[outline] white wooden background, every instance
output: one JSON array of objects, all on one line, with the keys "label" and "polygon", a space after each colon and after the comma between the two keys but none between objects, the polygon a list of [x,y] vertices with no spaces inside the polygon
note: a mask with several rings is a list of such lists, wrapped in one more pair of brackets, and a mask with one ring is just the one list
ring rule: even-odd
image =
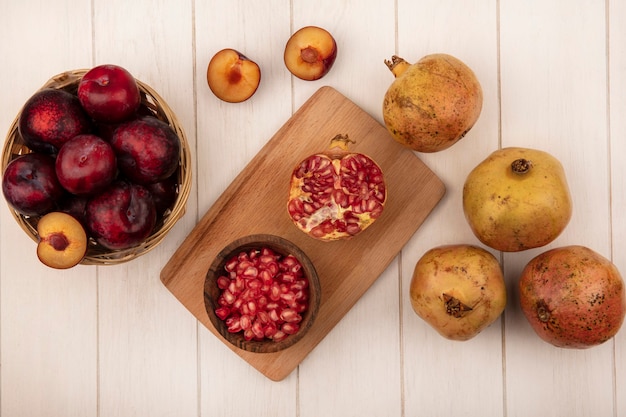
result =
[{"label": "white wooden background", "polygon": [[[583,351],[557,349],[539,340],[521,314],[516,297],[516,280],[525,262],[544,249],[500,255],[510,294],[503,318],[469,342],[451,342],[440,337],[413,313],[407,293],[415,261],[429,248],[444,243],[476,243],[461,210],[461,188],[467,172],[493,150],[507,146],[537,147],[555,155],[565,166],[573,196],[574,215],[567,229],[550,247],[582,243],[608,257],[626,274],[626,2],[619,0],[275,0],[253,1],[213,0],[0,0],[0,129],[7,131],[23,102],[50,77],[63,71],[106,63],[120,64],[161,93],[177,114],[186,131],[194,154],[193,185],[185,216],[157,249],[131,263],[112,267],[78,267],[62,273],[43,266],[36,259],[35,246],[12,219],[3,201],[0,205],[0,413],[3,417],[60,416],[195,416],[315,417],[320,416],[571,416],[626,417],[626,329],[603,345]],[[376,283],[299,367],[283,381],[272,382],[239,358],[193,318],[159,281],[160,270],[192,228],[242,168],[298,107],[321,85],[333,86],[380,121],[382,98],[393,77],[382,62],[396,52],[412,62],[433,51],[455,55],[474,69],[484,89],[484,107],[479,121],[463,141],[443,152],[419,156],[446,182],[447,195]],[[305,82],[291,77],[282,62],[284,44],[292,31],[309,24],[323,26],[335,36],[340,50],[333,70],[319,82]],[[206,85],[205,71],[212,54],[225,46],[239,49],[262,66],[262,84],[254,97],[243,104],[226,104],[216,99]]]}]

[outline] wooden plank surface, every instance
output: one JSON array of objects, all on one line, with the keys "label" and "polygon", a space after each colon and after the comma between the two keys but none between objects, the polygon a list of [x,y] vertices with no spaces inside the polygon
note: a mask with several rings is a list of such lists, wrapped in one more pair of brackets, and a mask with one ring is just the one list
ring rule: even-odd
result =
[{"label": "wooden plank surface", "polygon": [[[318,273],[322,290],[320,311],[313,325],[300,342],[280,352],[260,354],[248,352],[228,344],[234,351],[271,379],[278,380],[285,378],[327,334],[381,274],[423,222],[445,193],[445,186],[415,154],[393,141],[384,127],[343,95],[331,87],[321,87],[266,144],[207,212],[163,269],[161,279],[174,295],[210,330],[217,335],[217,331],[209,322],[204,303],[204,283],[207,271],[217,253],[235,239],[251,234],[266,233],[278,235],[296,244],[310,257]],[[322,242],[304,234],[291,223],[286,210],[289,183],[292,170],[306,156],[326,150],[333,136],[344,133],[357,142],[349,147],[351,151],[365,153],[376,161],[384,173],[388,197],[382,216],[365,231],[349,240]]]},{"label": "wooden plank surface", "polygon": [[[460,203],[461,185],[469,170],[495,148],[511,145],[541,146],[559,157],[567,172],[575,205],[571,223],[555,245],[584,243],[611,257],[622,271],[626,270],[625,164],[626,60],[626,6],[622,0],[595,1],[385,0],[299,2],[280,0],[258,2],[138,0],[131,3],[118,0],[0,1],[0,128],[6,131],[26,98],[53,74],[109,61],[128,67],[165,97],[185,128],[194,158],[192,190],[186,214],[156,250],[128,265],[54,271],[37,263],[33,243],[19,228],[3,203],[0,208],[0,415],[10,417],[51,416],[257,416],[262,417],[373,416],[444,416],[599,415],[626,417],[626,328],[605,345],[583,352],[555,349],[537,339],[520,314],[514,286],[523,263],[538,251],[516,254],[493,253],[503,262],[510,300],[501,319],[467,344],[443,340],[412,312],[407,291],[415,261],[431,246],[459,241],[477,243],[464,219]],[[279,382],[270,379],[236,354],[190,313],[158,278],[161,270],[206,212],[281,126],[324,84],[333,87],[381,123],[381,98],[393,78],[382,62],[396,52],[412,62],[433,51],[456,54],[476,72],[486,97],[479,121],[465,139],[443,153],[416,155],[446,184],[446,195],[379,277],[291,374]],[[340,50],[332,71],[321,81],[306,82],[291,77],[281,56],[290,33],[309,23],[325,27],[336,36]],[[210,57],[223,47],[236,47],[262,66],[262,85],[250,100],[237,104],[219,102],[207,87],[205,73]]]},{"label": "wooden plank surface", "polygon": [[[580,243],[591,248],[607,257],[611,257],[609,211],[610,203],[608,170],[606,36],[605,32],[606,14],[604,3],[590,2],[584,6],[565,9],[540,1],[531,0],[523,3],[505,4],[501,7],[502,146],[524,145],[548,151],[562,161],[572,193],[573,213],[569,226],[549,247]],[[555,417],[563,415],[611,415],[614,411],[612,380],[614,341],[592,349],[579,351],[555,348],[537,339],[519,309],[517,283],[521,270],[529,259],[547,248],[515,254],[504,254],[504,264],[511,294],[505,332],[506,356],[507,413],[510,417],[541,414]],[[555,407],[545,408],[540,405],[549,401]],[[574,153],[570,147],[574,142],[577,146]],[[527,398],[535,398],[538,402],[529,402]],[[576,44],[577,48],[563,47]]]},{"label": "wooden plank surface", "polygon": [[[496,1],[473,0],[466,2],[459,1],[437,2],[425,8],[423,3],[406,0],[400,0],[398,6],[401,11],[398,16],[398,54],[412,62],[427,54],[446,51],[462,60],[475,71],[483,89],[484,100],[480,118],[464,139],[443,152],[423,156],[424,161],[442,178],[447,187],[447,195],[420,231],[430,239],[412,239],[402,251],[401,276],[403,350],[404,354],[405,416],[421,415],[423,410],[429,410],[431,415],[502,416],[502,398],[505,393],[502,363],[502,328],[500,319],[466,344],[444,340],[416,315],[411,307],[408,290],[416,262],[429,249],[442,244],[468,243],[481,245],[473,235],[465,220],[461,202],[463,184],[469,171],[499,144],[498,127],[498,85],[497,28]],[[432,37],[425,34],[439,32],[443,26],[460,28],[459,36]],[[415,42],[416,26],[426,41]],[[445,393],[450,401],[442,401],[433,392]]]}]

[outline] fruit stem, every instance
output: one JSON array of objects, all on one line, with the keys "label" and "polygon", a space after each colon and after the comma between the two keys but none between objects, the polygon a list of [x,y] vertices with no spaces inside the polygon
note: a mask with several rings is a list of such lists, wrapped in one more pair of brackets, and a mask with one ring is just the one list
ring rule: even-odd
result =
[{"label": "fruit stem", "polygon": [[446,310],[446,313],[456,318],[460,318],[464,316],[468,312],[474,310],[468,306],[463,303],[458,299],[450,295],[443,293],[443,297]]},{"label": "fruit stem", "polygon": [[396,55],[392,55],[391,61],[385,60],[384,62],[392,73],[393,73],[396,78],[402,74],[410,65],[409,63],[402,58]]},{"label": "fruit stem", "polygon": [[527,173],[531,170],[533,166],[532,161],[524,159],[525,158],[521,158],[514,160],[511,164],[511,168],[514,173],[520,175],[526,174]]},{"label": "fruit stem", "polygon": [[335,148],[339,148],[344,151],[348,149],[348,144],[351,143],[356,143],[356,141],[350,139],[347,134],[337,134],[336,136],[331,139],[329,149]]}]

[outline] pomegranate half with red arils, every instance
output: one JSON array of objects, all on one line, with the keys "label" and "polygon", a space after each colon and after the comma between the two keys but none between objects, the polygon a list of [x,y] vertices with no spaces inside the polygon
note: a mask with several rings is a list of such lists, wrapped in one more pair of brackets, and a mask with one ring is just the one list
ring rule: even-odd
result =
[{"label": "pomegranate half with red arils", "polygon": [[350,238],[369,227],[382,214],[387,196],[385,181],[381,168],[367,155],[348,151],[348,143],[353,141],[341,134],[334,137],[328,150],[307,157],[296,166],[292,174],[287,208],[293,223],[300,229],[315,238],[326,241]]}]

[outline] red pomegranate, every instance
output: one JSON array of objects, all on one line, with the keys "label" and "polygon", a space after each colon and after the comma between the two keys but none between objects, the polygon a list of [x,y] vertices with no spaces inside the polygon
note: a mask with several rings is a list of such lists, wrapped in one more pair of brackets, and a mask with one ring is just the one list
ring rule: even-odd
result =
[{"label": "red pomegranate", "polygon": [[626,297],[624,283],[618,270],[612,262],[590,249],[583,246],[567,246],[546,251],[532,259],[523,270],[519,284],[521,309],[534,330],[543,340],[557,347],[584,349],[603,343],[613,337],[620,329],[626,313]]},{"label": "red pomegranate", "polygon": [[382,214],[387,195],[382,169],[369,157],[363,154],[348,152],[348,143],[352,142],[347,135],[338,135],[331,140],[331,145],[327,151],[311,155],[297,165],[292,174],[289,198],[287,208],[293,223],[303,231],[315,238],[326,241],[350,238],[369,227]]}]

